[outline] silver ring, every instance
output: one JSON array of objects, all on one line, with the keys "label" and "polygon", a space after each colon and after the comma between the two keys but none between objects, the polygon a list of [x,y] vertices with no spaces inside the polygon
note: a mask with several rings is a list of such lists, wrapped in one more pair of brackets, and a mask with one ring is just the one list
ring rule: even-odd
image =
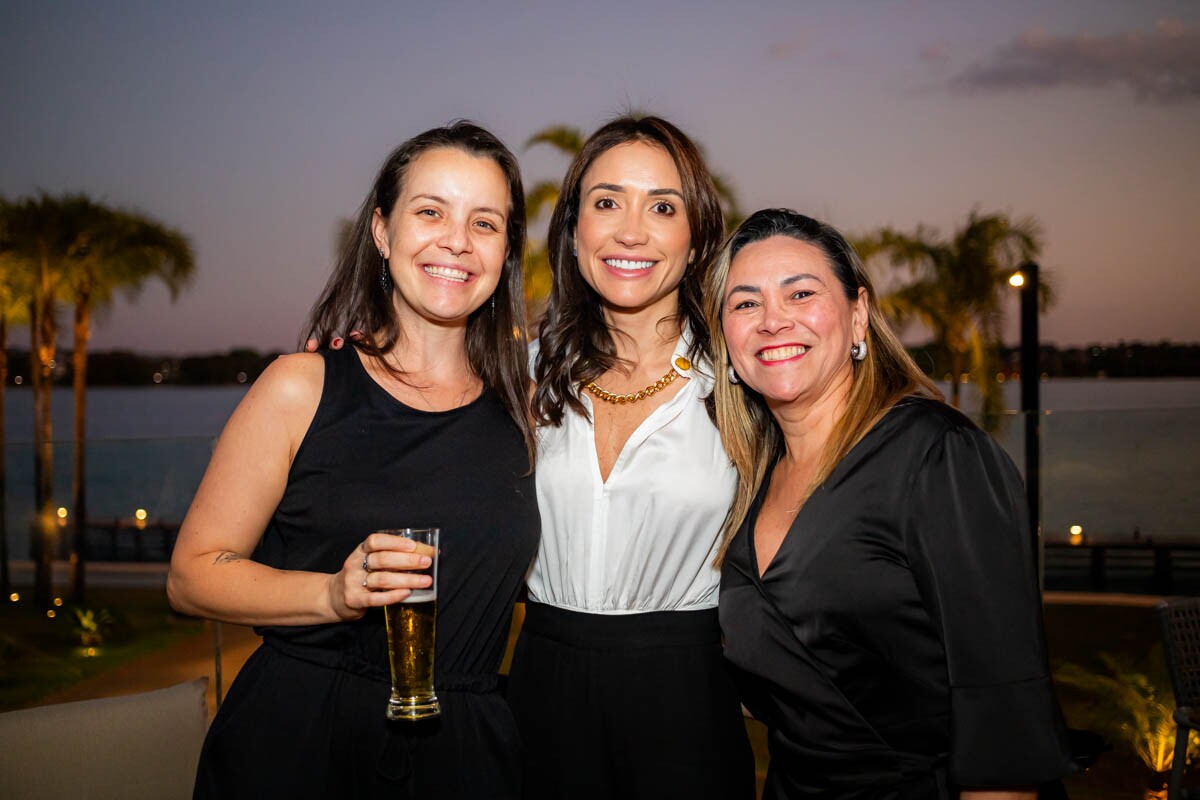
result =
[{"label": "silver ring", "polygon": [[368,560],[369,554],[364,556],[362,564],[362,567],[365,572],[370,573],[371,571]]}]

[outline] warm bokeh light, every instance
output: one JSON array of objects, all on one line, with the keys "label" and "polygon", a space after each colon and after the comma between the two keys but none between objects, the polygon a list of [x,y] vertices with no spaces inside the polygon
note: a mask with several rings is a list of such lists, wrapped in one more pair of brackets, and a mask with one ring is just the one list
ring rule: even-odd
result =
[{"label": "warm bokeh light", "polygon": [[46,611],[46,617],[53,620],[56,616],[56,612],[53,608]]},{"label": "warm bokeh light", "polygon": [[64,507],[59,507],[57,510],[57,516],[61,519],[66,519],[68,516],[68,510]]},{"label": "warm bokeh light", "polygon": [[60,597],[55,597],[53,600],[53,605],[56,607],[61,607],[63,604],[63,599]]},{"label": "warm bokeh light", "polygon": [[145,521],[147,518],[147,511],[142,508],[138,508],[134,514],[135,519],[139,521]]},{"label": "warm bokeh light", "polygon": [[1018,288],[1023,286],[1025,282],[1024,274],[1017,272],[1009,277],[1009,284],[1014,287]]},{"label": "warm bokeh light", "polygon": [[9,595],[10,602],[19,602],[20,596],[18,592],[14,592]]},{"label": "warm bokeh light", "polygon": [[1081,545],[1083,542],[1083,527],[1077,524],[1071,526],[1069,529],[1069,539],[1071,545]]}]

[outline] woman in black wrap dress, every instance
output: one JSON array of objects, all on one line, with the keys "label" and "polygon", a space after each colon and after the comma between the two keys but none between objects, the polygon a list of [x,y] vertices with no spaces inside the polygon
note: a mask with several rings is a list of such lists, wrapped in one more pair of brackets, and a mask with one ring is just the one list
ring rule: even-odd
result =
[{"label": "woman in black wrap dress", "polygon": [[[167,589],[174,607],[187,613],[254,626],[265,640],[240,672],[210,729],[202,752],[195,795],[204,798],[518,798],[519,735],[496,681],[514,601],[537,544],[539,523],[532,477],[533,441],[527,407],[521,273],[524,226],[523,195],[515,158],[492,134],[466,122],[425,132],[400,146],[385,162],[311,320],[310,335],[325,342],[334,330],[370,331],[344,350],[292,355],[277,360],[254,385],[228,423],[184,524],[172,560]],[[443,714],[424,722],[387,722],[388,666],[382,606],[399,601],[430,579],[410,571],[430,563],[409,539],[378,532],[389,527],[441,527],[435,679]]]},{"label": "woman in black wrap dress", "polygon": [[836,230],[792,211],[770,209],[750,216],[730,238],[706,291],[706,314],[713,330],[718,367],[728,371],[714,393],[718,425],[739,473],[740,493],[727,521],[720,600],[721,624],[745,707],[768,726],[771,760],[764,793],[766,800],[807,796],[846,798],[1031,797],[1037,785],[1070,772],[1063,727],[1047,669],[1031,540],[1020,476],[998,444],[945,403],[883,321],[859,258]]}]

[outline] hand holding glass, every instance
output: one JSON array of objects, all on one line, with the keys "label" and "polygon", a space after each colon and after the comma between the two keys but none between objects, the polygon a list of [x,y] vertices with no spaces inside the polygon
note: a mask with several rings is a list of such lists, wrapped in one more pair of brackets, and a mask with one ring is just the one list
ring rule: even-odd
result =
[{"label": "hand holding glass", "polygon": [[439,716],[440,708],[434,687],[434,668],[439,528],[404,528],[379,531],[388,534],[401,536],[432,548],[430,567],[413,572],[432,576],[432,584],[429,588],[416,589],[403,601],[384,607],[391,678],[391,694],[387,707],[387,717],[391,720],[418,720]]}]

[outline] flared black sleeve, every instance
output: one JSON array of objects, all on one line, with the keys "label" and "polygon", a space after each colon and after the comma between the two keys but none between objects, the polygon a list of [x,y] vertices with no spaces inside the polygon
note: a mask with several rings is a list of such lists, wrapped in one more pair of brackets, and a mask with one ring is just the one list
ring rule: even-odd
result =
[{"label": "flared black sleeve", "polygon": [[1008,455],[987,435],[965,422],[951,425],[932,443],[913,478],[904,533],[912,569],[924,601],[943,639],[951,697],[950,779],[961,787],[993,787],[1031,785],[1060,777],[1072,771],[1062,718],[1048,671],[1032,541],[1022,481]]}]

